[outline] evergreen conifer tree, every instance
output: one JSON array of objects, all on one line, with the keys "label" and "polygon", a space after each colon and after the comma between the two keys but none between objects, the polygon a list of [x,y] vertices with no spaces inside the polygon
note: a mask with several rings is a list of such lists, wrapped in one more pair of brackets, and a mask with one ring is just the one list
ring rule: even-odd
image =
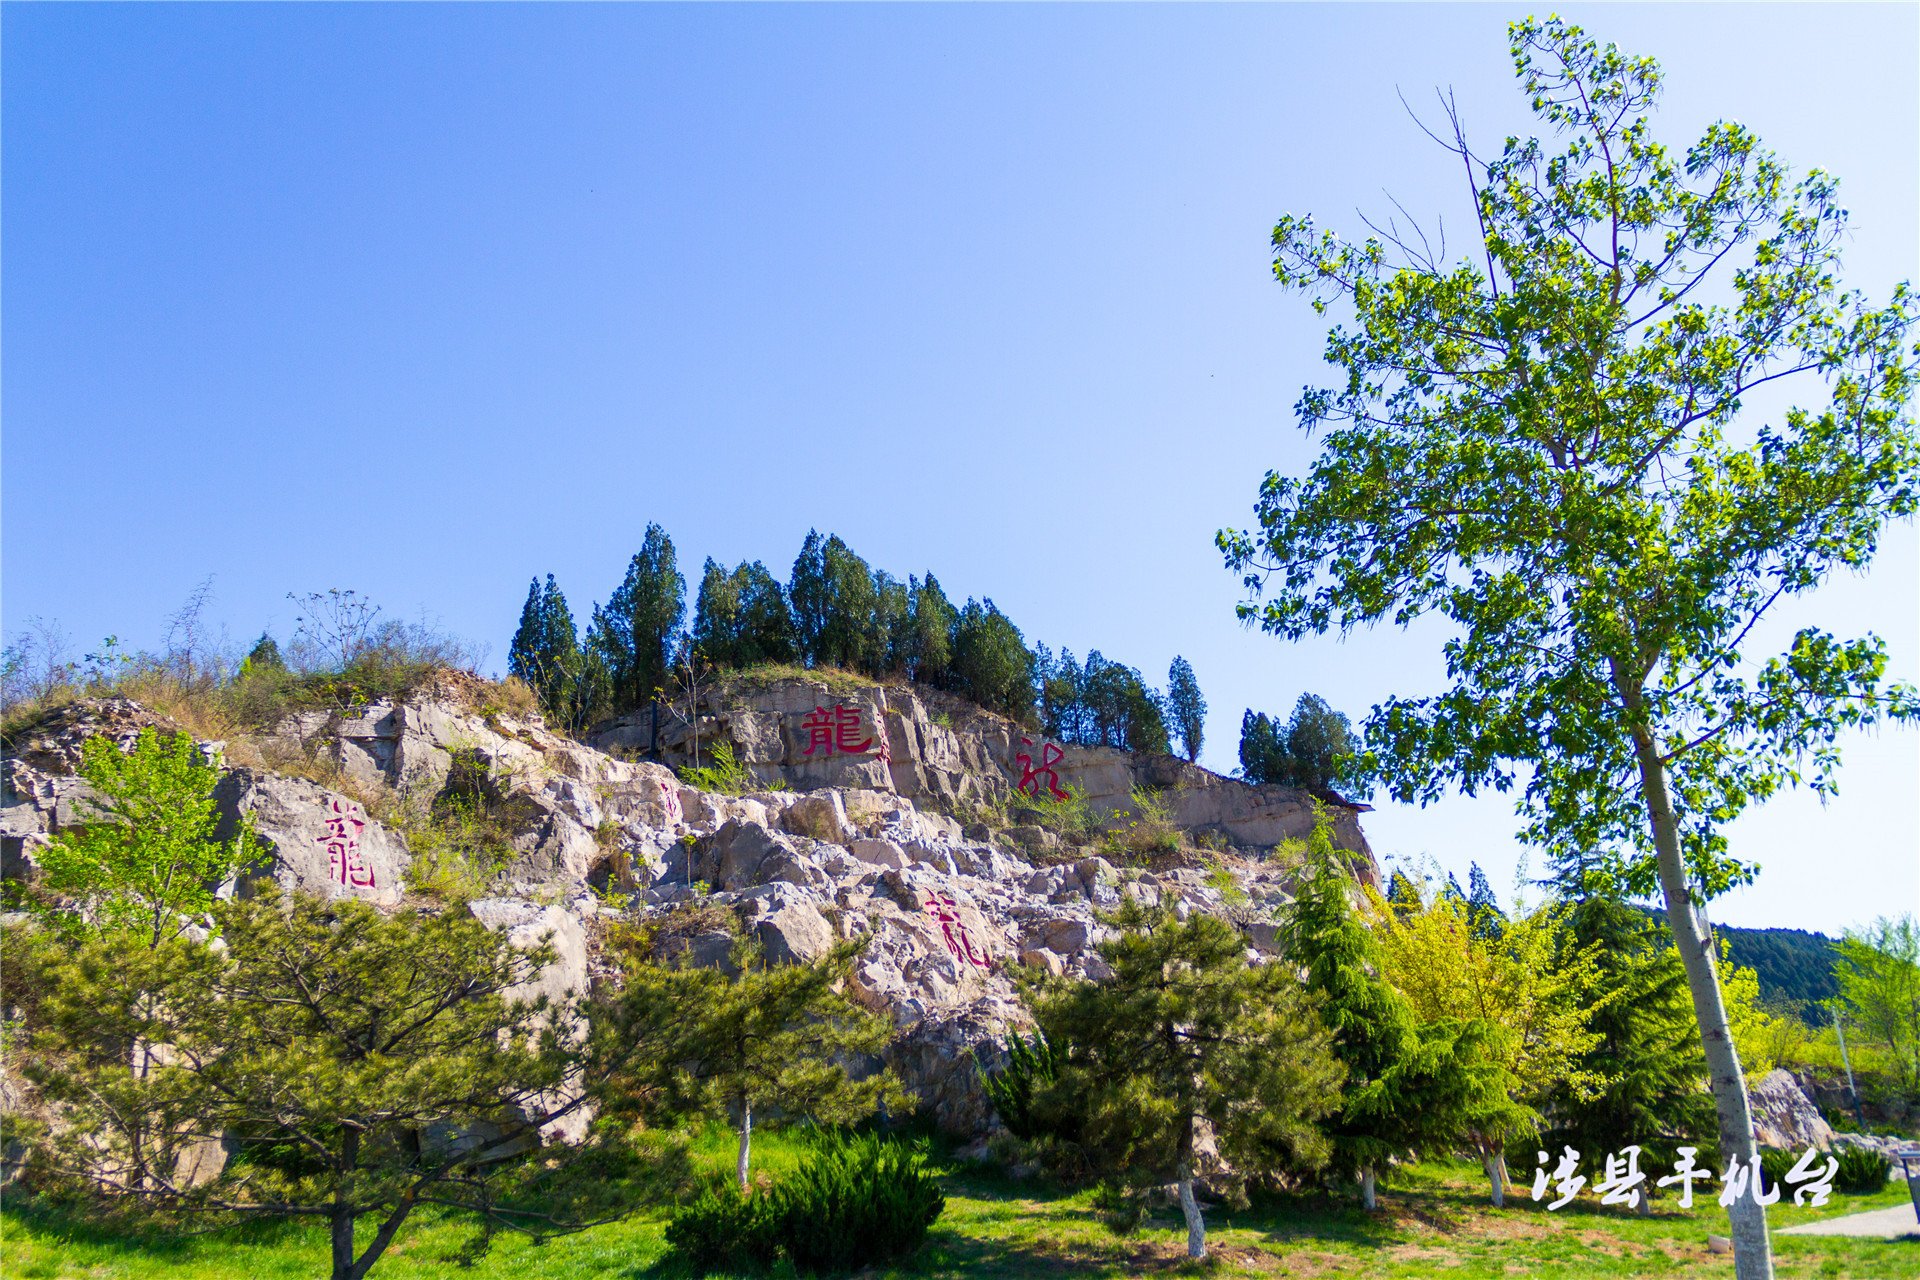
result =
[{"label": "evergreen conifer tree", "polygon": [[1292,777],[1283,728],[1267,715],[1248,709],[1243,716],[1239,749],[1242,775],[1247,781],[1258,785],[1287,783]]},{"label": "evergreen conifer tree", "polygon": [[1204,726],[1207,707],[1192,667],[1183,656],[1176,656],[1170,668],[1167,699],[1169,716],[1185,757],[1190,762],[1196,762],[1204,741]]},{"label": "evergreen conifer tree", "polygon": [[1470,865],[1467,900],[1469,916],[1475,935],[1482,937],[1497,937],[1504,927],[1506,917],[1485,873],[1476,862]]},{"label": "evergreen conifer tree", "polygon": [[1337,1105],[1322,1125],[1331,1143],[1331,1169],[1337,1176],[1358,1176],[1366,1208],[1375,1208],[1377,1172],[1392,1158],[1409,1153],[1444,1151],[1462,1146],[1489,1113],[1510,1105],[1507,1075],[1496,1059],[1490,1029],[1484,1022],[1449,1020],[1419,1026],[1408,1002],[1384,979],[1374,942],[1350,900],[1352,878],[1331,844],[1330,825],[1322,819],[1309,840],[1305,880],[1293,906],[1287,933],[1289,958],[1306,970],[1306,990],[1318,994],[1320,1015],[1332,1035],[1332,1050],[1347,1072]]},{"label": "evergreen conifer tree", "polygon": [[959,615],[930,571],[922,578],[910,578],[906,649],[907,669],[915,681],[940,689],[948,688],[951,678],[952,634]]},{"label": "evergreen conifer tree", "polygon": [[740,661],[741,638],[741,615],[738,579],[724,570],[709,556],[704,563],[701,581],[697,592],[691,639],[695,650],[700,657],[718,667],[732,669],[746,664]]},{"label": "evergreen conifer tree", "polygon": [[743,667],[765,664],[791,665],[799,662],[801,656],[793,617],[781,584],[759,560],[736,567],[731,577],[738,608],[736,662]]},{"label": "evergreen conifer tree", "polygon": [[508,671],[526,683],[535,693],[546,713],[569,723],[580,666],[579,642],[573,618],[552,574],[548,574],[544,587],[534,579],[509,652]]},{"label": "evergreen conifer tree", "polygon": [[802,660],[809,666],[820,663],[820,644],[832,606],[832,595],[825,555],[825,540],[816,530],[810,529],[792,568],[788,591],[788,596]]},{"label": "evergreen conifer tree", "polygon": [[1033,716],[1033,654],[1026,649],[1018,628],[989,600],[979,602],[969,599],[955,626],[952,663],[954,691],[982,706],[1021,723]]},{"label": "evergreen conifer tree", "polygon": [[1595,962],[1589,1027],[1600,1040],[1574,1064],[1582,1079],[1601,1082],[1598,1090],[1560,1091],[1546,1108],[1552,1122],[1546,1134],[1549,1151],[1565,1145],[1592,1156],[1629,1142],[1642,1146],[1644,1162],[1671,1163],[1678,1145],[1692,1145],[1707,1153],[1715,1147],[1716,1118],[1713,1100],[1703,1087],[1708,1067],[1698,1037],[1684,970],[1667,932],[1649,915],[1614,895],[1596,894],[1574,905],[1569,918],[1568,944],[1592,949]]},{"label": "evergreen conifer tree", "polygon": [[623,580],[603,610],[595,610],[596,631],[606,663],[614,708],[620,713],[646,705],[665,687],[675,637],[685,615],[685,579],[678,571],[673,542],[658,524],[648,524],[641,550],[633,557]]},{"label": "evergreen conifer tree", "polygon": [[1242,935],[1219,918],[1196,912],[1181,922],[1167,904],[1149,909],[1130,899],[1107,921],[1119,934],[1098,947],[1113,974],[1101,982],[1057,980],[1042,987],[1034,1009],[1043,1044],[1068,1047],[1064,1058],[1052,1061],[1052,1080],[1036,1079],[1032,1110],[1053,1128],[1074,1130],[1111,1178],[1123,1184],[1176,1182],[1188,1230],[1188,1257],[1206,1257],[1205,1225],[1193,1192],[1196,1147],[1202,1123],[1209,1126],[1222,1154],[1242,1175],[1311,1168],[1325,1157],[1325,1144],[1314,1123],[1336,1093],[1341,1071],[1328,1052],[1328,1036],[1295,976],[1283,965],[1249,965]]}]

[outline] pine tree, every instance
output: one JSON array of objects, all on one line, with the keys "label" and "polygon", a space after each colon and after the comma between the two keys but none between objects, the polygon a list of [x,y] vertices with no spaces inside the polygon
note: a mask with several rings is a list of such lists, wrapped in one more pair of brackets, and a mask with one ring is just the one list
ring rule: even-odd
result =
[{"label": "pine tree", "polygon": [[1477,1125],[1507,1102],[1507,1079],[1497,1059],[1491,1028],[1483,1021],[1450,1019],[1421,1026],[1406,999],[1384,979],[1375,943],[1350,901],[1351,876],[1333,848],[1329,825],[1323,818],[1310,836],[1305,875],[1288,922],[1288,958],[1306,970],[1305,989],[1320,996],[1319,1013],[1332,1035],[1332,1050],[1347,1072],[1336,1107],[1323,1123],[1332,1149],[1331,1169],[1339,1176],[1359,1176],[1365,1207],[1374,1209],[1376,1172],[1390,1160],[1405,1153],[1446,1151],[1466,1144]]},{"label": "pine tree", "polygon": [[845,1063],[878,1054],[892,1036],[891,1022],[854,1004],[843,989],[865,937],[841,944],[811,962],[770,965],[755,943],[737,943],[730,972],[714,969],[688,971],[692,1007],[699,1010],[698,1025],[684,1060],[681,1089],[697,1111],[726,1114],[739,1135],[736,1176],[740,1191],[747,1191],[754,1119],[771,1111],[820,1123],[849,1123],[865,1118],[884,1105],[899,1106],[908,1100],[891,1072],[882,1070],[853,1080]]},{"label": "pine tree", "polygon": [[987,709],[1024,724],[1033,714],[1033,656],[1025,647],[1020,631],[989,599],[981,603],[970,599],[962,610],[955,627],[952,664],[954,691]]},{"label": "pine tree", "polygon": [[1285,965],[1249,965],[1242,935],[1219,918],[1197,912],[1180,922],[1169,905],[1149,909],[1130,899],[1106,922],[1119,933],[1098,947],[1113,974],[1100,982],[1059,979],[1042,986],[1033,1008],[1044,1044],[1068,1047],[1064,1060],[1055,1058],[1052,1081],[1036,1080],[1032,1111],[1049,1128],[1075,1130],[1111,1179],[1128,1185],[1176,1183],[1188,1230],[1188,1257],[1206,1257],[1205,1225],[1193,1192],[1196,1145],[1202,1123],[1210,1127],[1222,1155],[1243,1176],[1314,1167],[1327,1150],[1315,1124],[1337,1089],[1341,1071],[1328,1052],[1328,1036],[1296,978]]},{"label": "pine tree", "polygon": [[1167,699],[1169,715],[1185,756],[1189,762],[1196,762],[1204,741],[1204,725],[1207,706],[1191,666],[1183,656],[1176,656],[1170,668]]},{"label": "pine tree", "polygon": [[573,618],[552,574],[548,574],[544,587],[534,579],[509,652],[509,672],[527,684],[535,693],[546,713],[572,725],[574,690],[580,671],[579,643]]},{"label": "pine tree", "polygon": [[1600,1040],[1573,1064],[1585,1078],[1602,1081],[1601,1088],[1584,1096],[1570,1089],[1557,1092],[1549,1109],[1553,1122],[1546,1135],[1550,1150],[1566,1144],[1588,1154],[1612,1150],[1626,1140],[1641,1146],[1648,1163],[1669,1163],[1680,1144],[1712,1150],[1717,1127],[1713,1099],[1702,1087],[1708,1068],[1697,1034],[1684,971],[1668,934],[1648,915],[1615,896],[1596,895],[1576,904],[1569,915],[1566,944],[1591,950],[1597,966],[1586,999],[1593,1011],[1590,1026]]},{"label": "pine tree", "polygon": [[930,572],[923,578],[909,578],[908,634],[906,648],[907,668],[913,680],[937,689],[947,689],[951,680],[952,634],[958,619],[958,613],[947,598],[934,575]]},{"label": "pine tree", "polygon": [[603,610],[595,610],[595,622],[611,684],[612,702],[618,713],[649,704],[664,687],[675,638],[685,614],[685,579],[678,571],[672,539],[656,524],[648,524],[641,550],[633,557],[624,579]]},{"label": "pine tree", "polygon": [[[383,913],[363,902],[281,895],[269,880],[260,895],[213,904],[219,947],[177,937],[151,949],[110,934],[68,948],[37,940],[11,954],[40,998],[25,1056],[34,1085],[61,1109],[62,1129],[42,1136],[36,1155],[55,1185],[128,1190],[189,1215],[322,1220],[329,1227],[332,1280],[363,1280],[422,1204],[478,1218],[486,1227],[556,1235],[632,1211],[645,1163],[617,1127],[602,1127],[558,1163],[516,1154],[541,1149],[540,1129],[590,1105],[599,1082],[631,1061],[679,1060],[688,1005],[654,1006],[604,1019],[575,999],[526,998],[525,986],[553,956],[550,945],[523,950],[461,908]],[[188,1143],[239,1141],[248,1158],[232,1160],[204,1187],[181,1186],[175,1171]],[[145,1042],[171,1049],[145,1074],[98,1046]]]}]

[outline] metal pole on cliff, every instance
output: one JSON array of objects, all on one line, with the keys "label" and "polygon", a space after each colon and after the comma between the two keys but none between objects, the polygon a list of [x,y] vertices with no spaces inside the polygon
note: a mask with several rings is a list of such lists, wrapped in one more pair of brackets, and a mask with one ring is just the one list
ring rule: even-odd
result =
[{"label": "metal pole on cliff", "polygon": [[1857,1124],[1861,1133],[1866,1131],[1860,1101],[1845,1042],[1843,1026],[1837,1001],[1831,1008],[1840,1053],[1843,1063]]}]

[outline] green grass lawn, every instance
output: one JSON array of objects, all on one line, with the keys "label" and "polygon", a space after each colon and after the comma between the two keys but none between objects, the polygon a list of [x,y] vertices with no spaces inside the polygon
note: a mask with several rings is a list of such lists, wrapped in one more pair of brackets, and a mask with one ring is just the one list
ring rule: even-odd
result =
[{"label": "green grass lawn", "polygon": [[[1372,1214],[1322,1195],[1291,1198],[1236,1214],[1209,1212],[1212,1273],[1229,1276],[1479,1277],[1732,1277],[1731,1258],[1707,1252],[1707,1233],[1726,1234],[1725,1214],[1706,1196],[1690,1214],[1667,1206],[1648,1219],[1585,1202],[1550,1214],[1521,1194],[1502,1211],[1487,1206],[1478,1167],[1428,1164],[1402,1172],[1382,1189],[1382,1211]],[[1184,1270],[1184,1230],[1172,1211],[1151,1219],[1134,1237],[1116,1237],[1100,1225],[1088,1192],[1069,1192],[970,1166],[948,1165],[946,1171],[947,1207],[920,1256],[884,1276],[1123,1277]],[[145,1280],[149,1277],[206,1277],[210,1280],[304,1280],[326,1274],[325,1232],[313,1225],[267,1224],[184,1238],[142,1238],[96,1231],[17,1204],[0,1211],[0,1275],[7,1280]],[[665,1277],[664,1213],[655,1212],[541,1245],[505,1238],[468,1273],[476,1280],[571,1280],[576,1277]],[[1920,1243],[1809,1237],[1775,1237],[1778,1275],[1826,1280],[1911,1280],[1920,1274]],[[371,1273],[376,1279],[409,1280],[454,1272],[467,1233],[458,1222],[418,1218]],[[1908,1202],[1903,1183],[1870,1196],[1836,1196],[1821,1211],[1774,1205],[1769,1220],[1776,1227]],[[775,1174],[796,1159],[795,1147],[770,1134],[756,1144],[756,1167]],[[731,1136],[717,1131],[702,1137],[698,1153],[714,1168],[730,1166]]]}]

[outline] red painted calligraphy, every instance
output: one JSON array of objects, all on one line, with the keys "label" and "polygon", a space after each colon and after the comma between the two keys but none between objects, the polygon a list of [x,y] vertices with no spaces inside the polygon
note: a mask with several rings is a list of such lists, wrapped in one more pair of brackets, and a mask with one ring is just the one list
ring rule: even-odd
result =
[{"label": "red painted calligraphy", "polygon": [[336,798],[329,806],[330,814],[325,820],[326,832],[319,838],[325,846],[329,859],[329,877],[340,884],[358,888],[375,887],[375,872],[360,854],[359,835],[367,824],[358,814],[357,806]]},{"label": "red painted calligraphy", "polygon": [[983,951],[978,949],[958,913],[957,904],[953,897],[929,890],[923,907],[941,924],[945,943],[954,958],[981,968],[990,968],[990,962]]},{"label": "red painted calligraphy", "polygon": [[[1064,752],[1062,748],[1050,741],[1043,744],[1040,763],[1036,765],[1030,752],[1023,751],[1016,754],[1015,761],[1023,768],[1018,788],[1022,793],[1039,797],[1043,785],[1055,800],[1069,799],[1068,793],[1061,788],[1054,766],[1064,758]],[[1034,745],[1032,739],[1022,738],[1022,743],[1029,748]]]},{"label": "red painted calligraphy", "polygon": [[[861,754],[874,749],[872,738],[861,738],[862,718],[859,708],[839,705],[831,709],[818,705],[802,719],[802,728],[808,732],[808,743],[803,753],[809,757],[821,750],[825,755],[842,754]],[[882,759],[886,758],[886,747],[883,742],[881,749]]]}]

